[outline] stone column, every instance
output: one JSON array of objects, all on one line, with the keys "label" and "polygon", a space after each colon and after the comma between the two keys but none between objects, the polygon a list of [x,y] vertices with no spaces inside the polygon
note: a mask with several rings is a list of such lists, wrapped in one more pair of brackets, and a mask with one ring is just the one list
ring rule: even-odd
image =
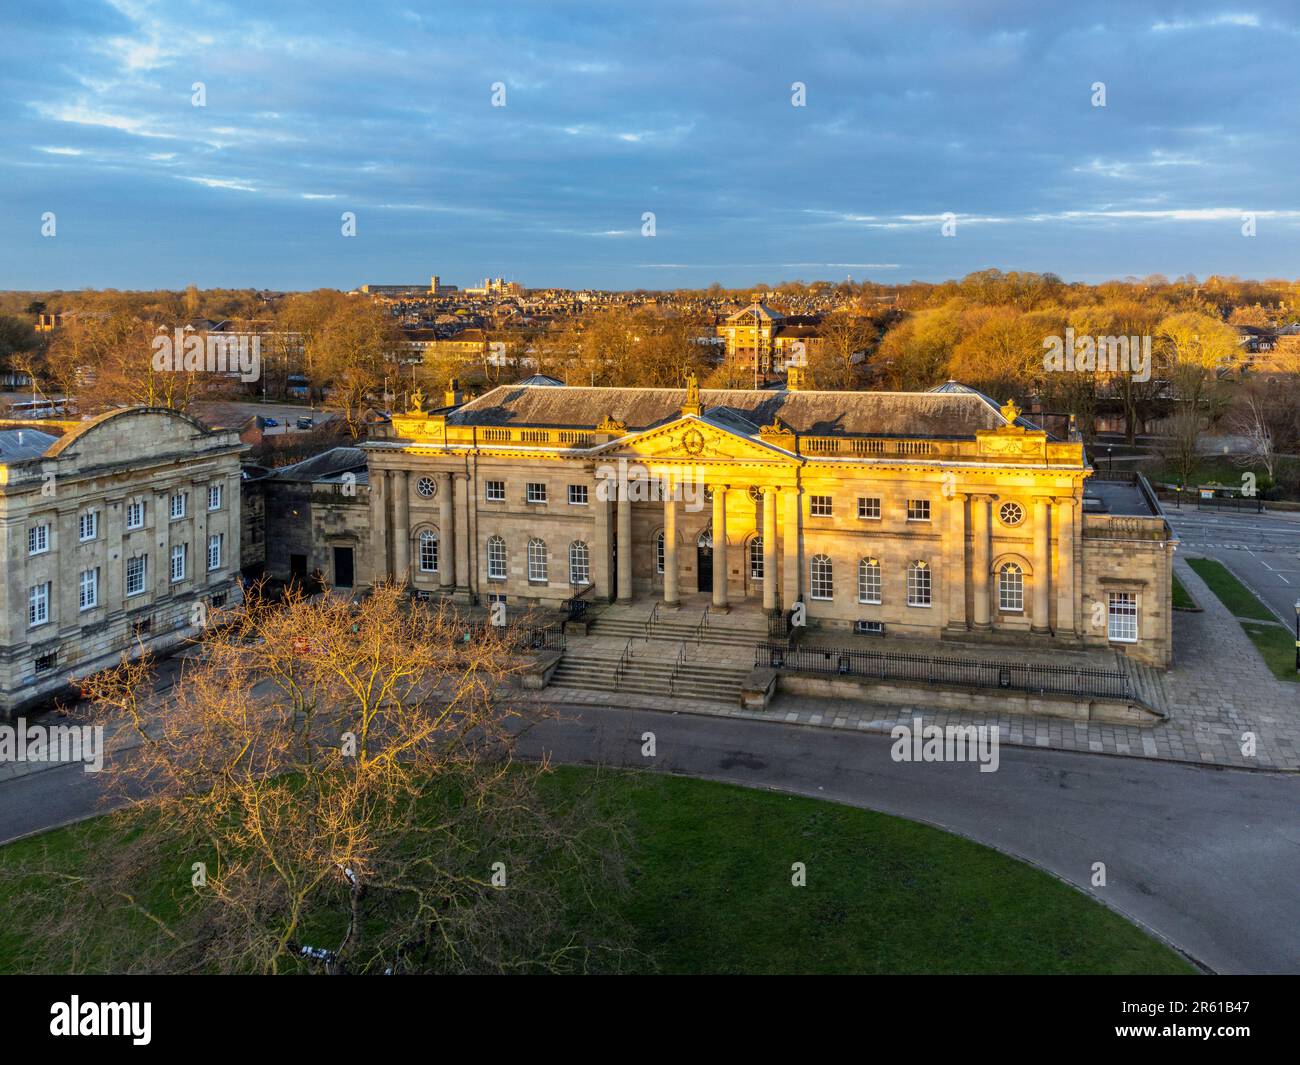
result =
[{"label": "stone column", "polygon": [[784,558],[784,604],[788,610],[797,602],[801,600],[802,570],[800,560],[800,546],[801,489],[796,486],[782,490],[785,509],[782,538]]},{"label": "stone column", "polygon": [[1076,603],[1075,582],[1075,529],[1074,514],[1075,502],[1073,497],[1063,497],[1056,500],[1055,516],[1057,547],[1057,605],[1056,626],[1057,632],[1072,633],[1077,632],[1075,612]]},{"label": "stone column", "polygon": [[965,493],[954,493],[948,506],[948,571],[947,578],[949,583],[948,602],[948,626],[962,630],[967,627],[966,594],[966,501],[968,497]]},{"label": "stone column", "polygon": [[409,489],[407,481],[407,470],[395,470],[390,473],[394,501],[393,538],[394,579],[400,584],[410,583],[410,539],[409,516]]},{"label": "stone column", "polygon": [[[468,519],[470,483],[468,475],[463,473],[452,473],[451,480],[453,503],[452,525],[453,529],[453,553],[455,586],[458,592],[469,593],[471,589],[470,558],[470,545],[468,533]],[[458,515],[466,519],[465,535],[458,535],[455,531]]]},{"label": "stone column", "polygon": [[775,487],[761,487],[762,512],[763,578],[763,609],[771,614],[778,610],[777,578],[777,538],[776,511],[777,491]]},{"label": "stone column", "polygon": [[455,588],[455,556],[456,538],[454,530],[454,480],[450,472],[438,473],[439,529],[439,584],[442,591],[449,592]]},{"label": "stone column", "polygon": [[713,520],[712,525],[713,547],[713,607],[724,612],[728,609],[728,579],[729,575],[726,532],[726,485],[719,484],[711,486],[713,494]]},{"label": "stone column", "polygon": [[617,602],[622,603],[630,603],[633,597],[632,582],[632,514],[629,487],[625,479],[621,479],[618,488],[617,513]]},{"label": "stone column", "polygon": [[1050,551],[1049,526],[1050,500],[1046,497],[1033,497],[1033,613],[1031,631],[1037,633],[1050,633]]},{"label": "stone column", "polygon": [[387,510],[386,472],[371,465],[369,480],[369,497],[371,532],[371,581],[376,584],[388,579],[390,571],[388,560]]},{"label": "stone column", "polygon": [[971,495],[971,509],[973,540],[972,561],[973,615],[973,629],[989,629],[989,575],[991,563],[991,553],[989,497],[985,495]]},{"label": "stone column", "polygon": [[677,521],[676,486],[666,481],[663,483],[664,499],[664,550],[663,599],[666,607],[675,608],[680,607]]},{"label": "stone column", "polygon": [[610,520],[610,493],[614,490],[612,481],[601,478],[595,482],[595,500],[593,511],[592,552],[592,576],[594,587],[593,595],[607,601],[611,600],[612,579]]}]

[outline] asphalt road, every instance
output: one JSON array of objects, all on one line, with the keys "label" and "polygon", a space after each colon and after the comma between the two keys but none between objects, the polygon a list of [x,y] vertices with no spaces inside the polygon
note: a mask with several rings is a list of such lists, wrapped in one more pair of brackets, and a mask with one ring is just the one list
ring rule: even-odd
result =
[{"label": "asphalt road", "polygon": [[1293,626],[1295,622],[1295,604],[1300,598],[1300,514],[1284,513],[1245,514],[1228,511],[1197,510],[1194,504],[1184,504],[1182,511],[1165,503],[1166,515],[1185,552],[1219,560],[1270,606],[1280,619]]},{"label": "asphalt road", "polygon": [[[818,797],[932,823],[1034,863],[1059,876],[1152,930],[1208,967],[1219,972],[1300,972],[1300,777],[1002,746],[998,772],[981,774],[973,764],[898,763],[891,760],[888,736],[661,712],[564,706],[562,720],[540,723],[521,737],[521,752],[530,756],[550,755],[558,762],[636,766]],[[0,841],[86,815],[98,809],[100,779],[73,766],[34,773],[0,786]],[[657,757],[649,761],[640,754],[645,730],[656,735]],[[1106,863],[1107,887],[1090,887],[1094,862]]]}]

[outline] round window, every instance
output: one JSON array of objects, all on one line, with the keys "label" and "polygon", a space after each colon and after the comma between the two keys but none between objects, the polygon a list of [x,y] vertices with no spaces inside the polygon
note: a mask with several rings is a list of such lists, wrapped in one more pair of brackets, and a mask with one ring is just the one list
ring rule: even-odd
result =
[{"label": "round window", "polygon": [[1015,502],[1008,502],[1002,504],[999,510],[999,518],[1005,525],[1012,526],[1018,525],[1023,519],[1024,515],[1024,511],[1021,505]]},{"label": "round window", "polygon": [[416,488],[417,492],[420,496],[428,498],[433,496],[435,492],[435,485],[433,480],[428,477],[422,477],[417,481]]}]

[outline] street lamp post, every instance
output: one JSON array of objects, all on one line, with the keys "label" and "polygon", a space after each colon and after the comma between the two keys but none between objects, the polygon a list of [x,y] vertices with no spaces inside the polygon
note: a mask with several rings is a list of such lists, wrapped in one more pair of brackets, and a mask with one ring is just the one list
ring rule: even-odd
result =
[{"label": "street lamp post", "polygon": [[1295,602],[1296,620],[1296,636],[1295,645],[1296,671],[1300,674],[1300,598]]}]

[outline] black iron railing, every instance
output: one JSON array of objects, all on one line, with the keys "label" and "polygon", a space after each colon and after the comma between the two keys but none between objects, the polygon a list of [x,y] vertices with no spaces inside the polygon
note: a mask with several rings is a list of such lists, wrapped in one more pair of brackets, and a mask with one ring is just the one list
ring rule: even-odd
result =
[{"label": "black iron railing", "polygon": [[791,646],[786,643],[768,642],[755,645],[755,665],[790,671],[843,675],[888,680],[918,681],[938,685],[1121,699],[1132,696],[1128,674],[1121,671],[1014,662],[956,658],[844,648]]},{"label": "black iron railing", "polygon": [[484,621],[465,625],[462,638],[467,642],[495,638],[500,639],[512,650],[555,650],[562,651],[566,649],[566,640],[562,628],[555,624],[542,626],[520,627],[494,626]]},{"label": "black iron railing", "polygon": [[587,584],[580,590],[562,602],[562,608],[566,615],[566,620],[571,621],[581,620],[586,614],[591,602],[591,594],[595,585]]}]

